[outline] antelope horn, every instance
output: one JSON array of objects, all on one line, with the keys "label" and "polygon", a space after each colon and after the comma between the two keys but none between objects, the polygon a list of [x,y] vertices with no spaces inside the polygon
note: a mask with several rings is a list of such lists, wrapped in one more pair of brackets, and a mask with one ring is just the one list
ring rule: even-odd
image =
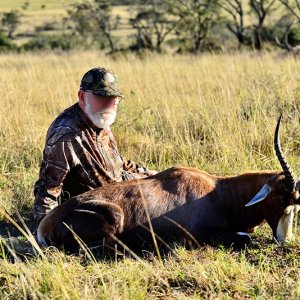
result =
[{"label": "antelope horn", "polygon": [[283,170],[285,177],[285,187],[288,192],[292,192],[295,191],[296,186],[296,182],[295,177],[292,170],[287,162],[281,149],[280,141],[279,136],[279,131],[280,123],[282,118],[282,114],[281,114],[278,120],[274,136],[274,147],[276,154],[277,157]]}]

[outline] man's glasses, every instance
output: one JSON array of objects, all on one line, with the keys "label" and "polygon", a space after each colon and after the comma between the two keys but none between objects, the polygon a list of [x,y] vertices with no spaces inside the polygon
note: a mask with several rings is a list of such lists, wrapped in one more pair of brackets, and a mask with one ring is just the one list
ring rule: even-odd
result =
[{"label": "man's glasses", "polygon": [[93,94],[93,95],[97,100],[98,101],[104,103],[108,103],[115,102],[115,104],[119,104],[120,102],[120,97],[116,96],[104,96],[98,95],[90,91],[84,91],[92,94]]}]

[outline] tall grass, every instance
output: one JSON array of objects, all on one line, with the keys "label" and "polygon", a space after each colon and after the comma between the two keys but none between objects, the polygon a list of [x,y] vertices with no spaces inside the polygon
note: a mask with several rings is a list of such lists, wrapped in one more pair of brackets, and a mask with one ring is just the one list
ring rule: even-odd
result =
[{"label": "tall grass", "polygon": [[[279,165],[274,155],[272,142],[275,124],[280,112],[285,113],[281,131],[281,138],[284,151],[295,172],[299,177],[300,131],[300,62],[291,58],[280,59],[273,54],[257,55],[253,54],[186,56],[149,56],[142,60],[132,56],[113,59],[93,52],[56,55],[48,54],[0,55],[0,189],[0,203],[12,214],[19,210],[26,220],[31,219],[31,207],[33,202],[32,187],[37,178],[47,129],[59,112],[76,102],[79,83],[84,72],[95,66],[104,66],[115,71],[126,98],[120,105],[118,119],[113,128],[121,154],[125,157],[159,170],[176,165],[190,165],[215,174],[236,174],[245,170],[278,169]],[[68,256],[51,249],[46,252],[46,259],[38,258],[16,265],[3,258],[0,265],[0,298],[60,298],[67,299],[126,298],[130,299],[153,298],[161,296],[183,298],[187,297],[222,298],[256,296],[263,298],[300,297],[298,240],[288,248],[268,244],[271,237],[268,227],[263,227],[256,236],[253,248],[237,253],[227,250],[204,247],[194,251],[177,250],[178,256],[163,259],[164,269],[156,258],[146,263],[125,258],[117,263],[113,260],[89,264],[81,257]]]}]

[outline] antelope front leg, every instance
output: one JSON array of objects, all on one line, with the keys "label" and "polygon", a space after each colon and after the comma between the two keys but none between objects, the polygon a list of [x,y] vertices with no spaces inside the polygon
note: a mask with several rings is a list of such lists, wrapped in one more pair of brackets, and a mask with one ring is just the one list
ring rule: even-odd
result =
[{"label": "antelope front leg", "polygon": [[37,235],[38,243],[46,245],[52,244],[56,246],[65,248],[67,250],[74,250],[78,248],[78,243],[74,237],[73,230],[78,235],[83,242],[88,243],[100,241],[104,238],[108,238],[122,232],[123,228],[124,217],[123,210],[118,206],[112,203],[96,200],[91,200],[79,204],[71,208],[63,205],[59,206],[50,212],[41,222],[38,228]]}]

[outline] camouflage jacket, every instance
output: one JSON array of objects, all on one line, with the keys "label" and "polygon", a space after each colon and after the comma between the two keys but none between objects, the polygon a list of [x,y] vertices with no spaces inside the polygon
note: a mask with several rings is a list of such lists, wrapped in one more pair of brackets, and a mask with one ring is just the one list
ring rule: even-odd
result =
[{"label": "camouflage jacket", "polygon": [[110,129],[99,129],[95,127],[83,112],[78,103],[76,103],[62,112],[54,121],[48,129],[39,178],[35,184],[34,188],[35,202],[35,208],[45,206],[45,199],[49,198],[57,201],[62,200],[63,201],[71,197],[112,182],[133,179],[142,178],[150,175],[151,171],[130,161],[125,161],[119,153],[116,144],[114,137]]}]

